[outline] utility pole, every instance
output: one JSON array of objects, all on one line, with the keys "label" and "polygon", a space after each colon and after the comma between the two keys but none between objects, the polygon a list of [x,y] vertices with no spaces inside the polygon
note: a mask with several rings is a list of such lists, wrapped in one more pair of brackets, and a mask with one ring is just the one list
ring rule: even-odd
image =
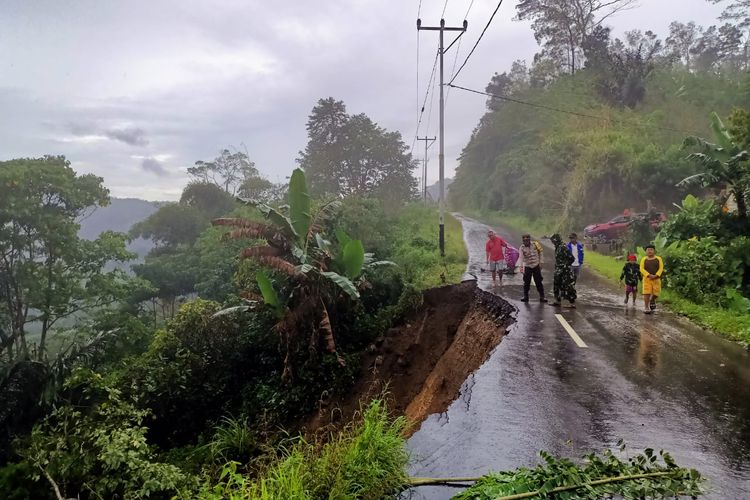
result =
[{"label": "utility pole", "polygon": [[[439,245],[441,256],[445,255],[444,215],[445,207],[444,174],[444,55],[461,35],[467,30],[468,24],[467,20],[464,20],[462,27],[446,27],[444,18],[440,20],[440,26],[436,27],[425,27],[421,26],[421,19],[417,19],[417,30],[439,31],[439,43],[440,77],[440,100],[439,151],[439,185],[440,189],[439,200]],[[444,47],[444,31],[450,31],[461,32],[446,49]]]},{"label": "utility pole", "polygon": [[427,188],[426,184],[427,180],[427,155],[428,147],[437,139],[434,137],[430,138],[426,136],[424,137],[417,137],[417,140],[421,141],[425,141],[425,153],[423,162],[422,181],[422,192],[423,200],[426,204],[427,198]]}]

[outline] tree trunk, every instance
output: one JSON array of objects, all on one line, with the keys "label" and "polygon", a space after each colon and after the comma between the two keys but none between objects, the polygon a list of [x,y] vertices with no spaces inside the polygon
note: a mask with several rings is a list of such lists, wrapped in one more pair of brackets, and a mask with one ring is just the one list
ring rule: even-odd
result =
[{"label": "tree trunk", "polygon": [[735,187],[732,191],[734,196],[737,207],[738,216],[743,220],[747,220],[747,206],[746,201],[744,197],[744,189]]},{"label": "tree trunk", "polygon": [[42,331],[40,339],[39,348],[37,355],[37,360],[41,362],[45,356],[46,348],[46,339],[49,327],[49,320],[46,316],[43,322],[42,327]]}]

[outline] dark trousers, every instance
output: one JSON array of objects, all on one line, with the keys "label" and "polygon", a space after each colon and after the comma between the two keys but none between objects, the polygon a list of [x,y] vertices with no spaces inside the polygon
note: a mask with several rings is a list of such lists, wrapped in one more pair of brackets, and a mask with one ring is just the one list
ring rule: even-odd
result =
[{"label": "dark trousers", "polygon": [[523,287],[524,297],[528,297],[532,276],[534,281],[536,288],[540,295],[540,298],[543,298],[545,293],[543,283],[542,284],[543,279],[540,265],[532,268],[528,267],[524,267],[523,282]]}]

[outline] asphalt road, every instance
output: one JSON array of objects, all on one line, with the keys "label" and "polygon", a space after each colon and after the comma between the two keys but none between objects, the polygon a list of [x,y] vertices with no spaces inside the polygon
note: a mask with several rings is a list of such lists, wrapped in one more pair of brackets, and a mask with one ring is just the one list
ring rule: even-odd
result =
[{"label": "asphalt road", "polygon": [[[531,302],[522,304],[522,275],[505,276],[502,287],[493,290],[518,308],[517,321],[488,361],[463,384],[460,396],[445,413],[430,416],[408,442],[414,458],[410,473],[414,476],[449,477],[481,475],[492,470],[503,470],[538,464],[538,450],[576,458],[594,450],[615,449],[618,439],[625,439],[628,449],[639,452],[648,447],[668,450],[679,464],[700,470],[708,480],[709,499],[750,499],[750,353],[738,345],[721,339],[662,309],[650,316],[642,313],[642,304],[624,307],[622,291],[584,268],[578,283],[578,310],[561,309],[540,303],[532,283]],[[490,275],[479,270],[483,265],[487,226],[463,217],[465,240],[469,249],[469,271],[476,274],[481,288],[492,290]],[[412,498],[446,499],[457,492],[453,488],[423,487],[411,492]],[[544,281],[548,299],[552,299],[552,249],[545,251]],[[555,315],[560,313],[587,347],[579,347]],[[520,235],[501,228],[495,230],[515,247],[520,246]]]}]

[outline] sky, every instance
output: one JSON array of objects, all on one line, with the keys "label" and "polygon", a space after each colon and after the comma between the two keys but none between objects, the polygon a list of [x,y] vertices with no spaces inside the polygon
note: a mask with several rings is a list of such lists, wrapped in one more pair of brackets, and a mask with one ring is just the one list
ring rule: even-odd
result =
[{"label": "sky", "polygon": [[[437,47],[437,32],[416,32],[417,9],[424,25],[438,25],[444,6],[447,25],[460,26],[472,0],[391,0],[215,0],[210,2],[197,0],[0,0],[0,159],[64,154],[77,172],[100,175],[113,196],[161,200],[176,200],[188,179],[186,169],[197,161],[214,159],[222,148],[231,147],[246,151],[261,173],[274,182],[283,182],[295,167],[299,151],[306,147],[306,119],[318,99],[330,96],[344,101],[350,114],[364,113],[384,128],[401,132],[404,142],[411,147]],[[515,1],[506,0],[455,83],[482,90],[494,73],[508,70],[515,59],[531,61],[538,48],[528,23],[513,21]],[[672,20],[712,25],[722,8],[703,0],[641,0],[639,8],[619,14],[608,22],[616,36],[629,29],[652,30],[664,36]],[[452,176],[459,154],[484,111],[485,98],[453,89],[447,94],[445,138],[446,176]],[[494,0],[473,0],[465,38],[445,55],[446,78],[451,74],[455,59],[460,66],[498,3]],[[437,135],[437,97],[425,111],[419,135]],[[437,180],[437,143],[429,151],[428,181]],[[416,142],[415,157],[424,157],[423,143]]]}]

